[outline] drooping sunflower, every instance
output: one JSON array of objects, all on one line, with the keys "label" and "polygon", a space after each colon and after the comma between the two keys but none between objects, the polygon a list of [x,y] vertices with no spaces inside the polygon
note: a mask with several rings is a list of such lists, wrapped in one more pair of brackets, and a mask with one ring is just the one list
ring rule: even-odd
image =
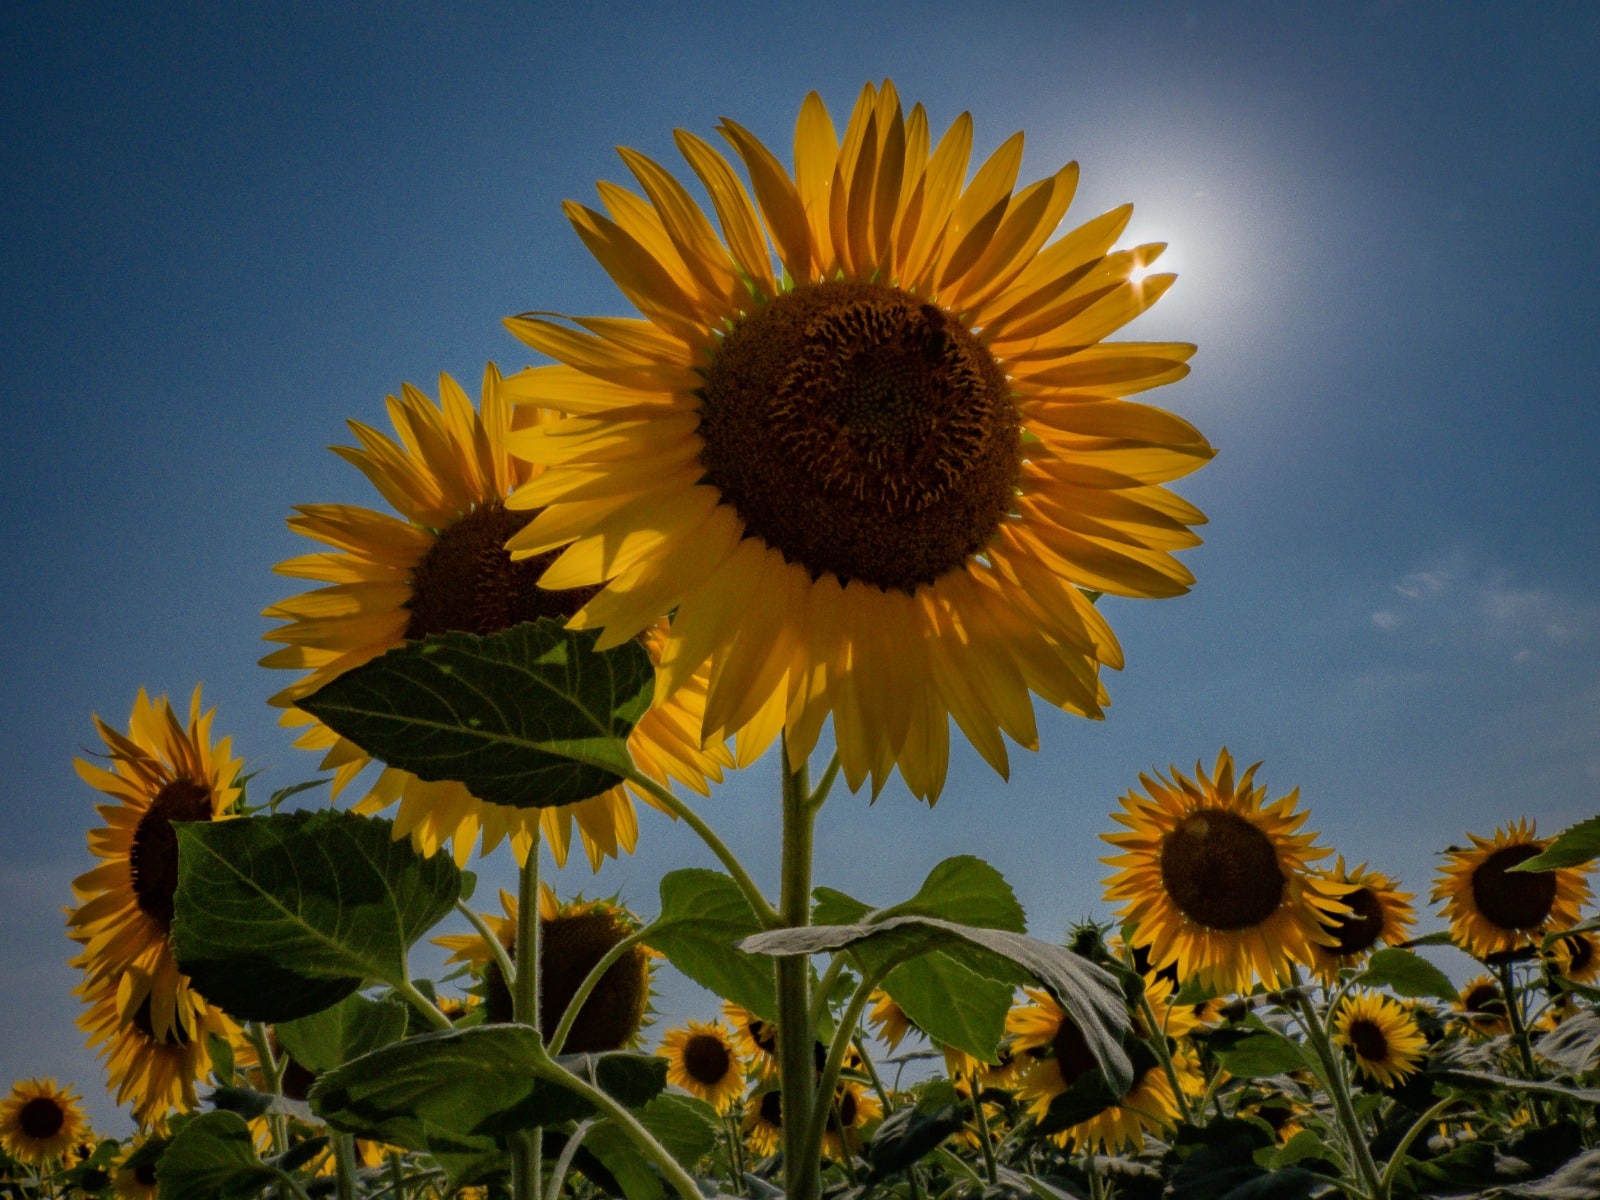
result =
[{"label": "drooping sunflower", "polygon": [[1315,833],[1297,833],[1309,814],[1296,811],[1298,789],[1265,804],[1266,790],[1253,782],[1258,762],[1235,779],[1233,758],[1224,747],[1211,774],[1197,762],[1193,781],[1172,767],[1171,777],[1140,775],[1146,795],[1131,791],[1121,799],[1124,810],[1111,815],[1129,831],[1101,835],[1123,853],[1101,860],[1118,869],[1106,884],[1108,901],[1126,901],[1116,916],[1137,926],[1138,942],[1149,945],[1151,965],[1157,971],[1175,962],[1178,979],[1198,978],[1202,985],[1226,992],[1247,991],[1257,977],[1270,986],[1286,978],[1293,963],[1311,963],[1313,945],[1334,941],[1324,927],[1334,916],[1349,912],[1340,901],[1350,887],[1310,873],[1306,865],[1330,853],[1314,845]]},{"label": "drooping sunflower", "polygon": [[1479,975],[1468,981],[1459,990],[1457,1000],[1452,1003],[1453,1014],[1473,1033],[1483,1037],[1491,1037],[1508,1032],[1510,1028],[1510,1017],[1504,994],[1498,982],[1489,975]]},{"label": "drooping sunflower", "polygon": [[823,1135],[823,1155],[829,1159],[840,1160],[859,1152],[863,1134],[867,1128],[883,1116],[881,1101],[869,1091],[854,1083],[842,1083],[836,1090]]},{"label": "drooping sunflower", "polygon": [[[539,1027],[546,1035],[552,1033],[589,972],[613,949],[637,931],[640,923],[633,913],[615,901],[603,899],[559,901],[548,884],[540,884]],[[634,1043],[646,1021],[650,1005],[653,952],[636,943],[608,968],[580,1009],[562,1048],[566,1054],[620,1049]],[[446,961],[470,963],[484,973],[483,1006],[485,1021],[502,1023],[512,1020],[512,996],[482,937],[472,933],[436,937],[433,941],[452,952]],[[516,898],[502,889],[500,896],[504,917],[482,914],[485,923],[513,959],[517,932]]]},{"label": "drooping sunflower", "polygon": [[763,1077],[774,1077],[778,1069],[778,1030],[776,1024],[760,1017],[732,1001],[725,1001],[722,1007],[724,1015],[730,1023],[738,1052],[745,1061],[753,1063]]},{"label": "drooping sunflower", "polygon": [[162,1132],[172,1111],[189,1111],[197,1106],[197,1083],[209,1077],[212,1068],[211,1038],[219,1038],[238,1049],[243,1041],[239,1028],[226,1014],[192,990],[184,977],[175,1003],[179,1011],[190,1013],[191,1025],[174,1024],[164,1033],[158,1032],[153,1020],[154,994],[129,972],[120,980],[87,978],[76,990],[88,1007],[77,1019],[90,1047],[97,1050],[106,1067],[109,1088],[119,1105],[128,1104],[141,1127]]},{"label": "drooping sunflower", "polygon": [[[1040,1121],[1047,1115],[1053,1100],[1068,1091],[1078,1079],[1099,1069],[1082,1031],[1048,991],[1028,986],[1024,991],[1032,1003],[1014,1006],[1007,1016],[1006,1029],[1013,1038],[1013,1051],[1021,1058],[1033,1059],[1022,1075],[1017,1091],[1018,1097],[1029,1103],[1029,1115]],[[1176,1123],[1180,1110],[1168,1078],[1160,1065],[1150,1065],[1119,1100],[1093,1117],[1050,1136],[1061,1146],[1071,1142],[1100,1152],[1115,1153],[1126,1146],[1139,1144],[1146,1132],[1155,1133]]]},{"label": "drooping sunflower", "polygon": [[1563,929],[1576,923],[1581,906],[1591,898],[1582,868],[1563,868],[1542,872],[1515,872],[1510,869],[1538,855],[1551,840],[1537,838],[1535,823],[1521,819],[1497,830],[1490,840],[1470,834],[1472,849],[1453,848],[1446,852],[1446,863],[1441,869],[1431,899],[1445,902],[1445,917],[1450,921],[1452,938],[1460,947],[1480,959],[1526,945],[1546,928]]},{"label": "drooping sunflower", "polygon": [[1418,1069],[1427,1043],[1416,1023],[1399,1003],[1377,992],[1363,991],[1348,996],[1339,1006],[1332,1019],[1332,1036],[1334,1043],[1349,1048],[1360,1071],[1385,1087],[1395,1086]]},{"label": "drooping sunflower", "polygon": [[1313,943],[1311,965],[1323,982],[1333,983],[1342,967],[1357,966],[1380,943],[1393,947],[1406,939],[1415,920],[1411,893],[1400,891],[1397,882],[1385,874],[1368,870],[1365,863],[1348,870],[1341,854],[1330,872],[1318,872],[1338,883],[1350,885],[1354,889],[1339,897],[1350,912],[1333,916],[1323,924],[1334,940],[1333,944]]},{"label": "drooping sunflower", "polygon": [[194,994],[176,964],[170,940],[178,873],[176,822],[227,820],[242,792],[236,781],[241,762],[231,757],[231,739],[211,739],[214,709],[201,712],[201,689],[197,686],[191,699],[187,723],[181,723],[165,695],[152,701],[142,688],[136,696],[126,736],[97,718],[93,718],[109,752],[110,768],[79,758],[74,764],[81,778],[113,801],[96,805],[105,825],[89,832],[87,845],[100,864],[72,881],[77,905],[68,912],[68,933],[85,948],[72,960],[91,980],[108,982],[114,988],[138,985],[125,1003],[136,1007],[148,999],[148,1020],[155,1036],[195,1036],[195,1015],[188,1002]]},{"label": "drooping sunflower", "polygon": [[57,1159],[67,1152],[87,1127],[87,1120],[80,1106],[80,1097],[70,1088],[59,1087],[53,1079],[32,1078],[14,1083],[9,1095],[0,1104],[0,1146],[21,1162],[38,1167]]},{"label": "drooping sunflower", "polygon": [[555,361],[505,381],[516,403],[557,409],[576,419],[514,437],[512,452],[549,469],[509,504],[545,511],[508,543],[517,556],[563,551],[540,581],[549,588],[602,587],[570,624],[604,630],[600,645],[617,644],[675,611],[661,666],[661,691],[669,695],[710,662],[704,733],[739,733],[743,761],[785,732],[792,765],[806,761],[830,712],[846,782],[881,784],[896,765],[913,793],[933,801],[946,775],[949,717],[999,773],[1009,769],[1002,733],[1029,749],[1038,747],[1030,692],[1067,711],[1098,718],[1108,700],[1098,670],[1123,665],[1116,638],[1083,589],[1136,597],[1177,596],[1193,581],[1172,552],[1196,545],[1203,514],[1162,486],[1208,462],[1214,451],[1187,421],[1125,397],[1185,376],[1190,344],[1102,341],[1155,302],[1174,276],[1143,274],[1162,246],[1112,250],[1132,211],[1119,207],[1050,242],[1076,189],[1076,163],[1014,193],[1024,139],[1014,134],[966,181],[973,122],[963,113],[935,145],[921,105],[905,113],[892,83],[864,87],[841,139],[816,93],[800,106],[792,176],[746,128],[726,119],[719,129],[748,171],[755,200],[720,153],[681,129],[675,141],[711,198],[722,236],[668,170],[630,149],[620,153],[645,195],[600,183],[604,213],[570,202],[565,209],[581,238],[644,319],[573,319],[529,313],[506,322],[518,338]]},{"label": "drooping sunflower", "polygon": [[754,1093],[747,1098],[741,1124],[741,1130],[750,1149],[759,1156],[765,1157],[776,1153],[783,1136],[781,1091],[776,1085],[767,1090]]},{"label": "drooping sunflower", "polygon": [[745,1088],[745,1066],[733,1044],[733,1035],[719,1020],[708,1023],[689,1020],[686,1027],[671,1028],[664,1036],[658,1053],[668,1060],[667,1081],[711,1104],[719,1113],[725,1113],[743,1097]]},{"label": "drooping sunflower", "polygon": [[[387,403],[399,442],[357,421],[349,424],[361,447],[333,447],[335,452],[362,471],[399,515],[351,505],[301,505],[288,523],[293,530],[329,548],[279,563],[277,572],[325,585],[272,606],[263,615],[285,623],[264,636],[287,645],[262,659],[263,665],[308,672],[273,698],[287,726],[309,726],[295,744],[326,752],[322,766],[333,771],[335,796],[370,762],[368,755],[297,707],[296,703],[347,671],[409,641],[451,630],[487,635],[539,617],[566,618],[594,594],[593,588],[557,592],[534,585],[549,557],[513,563],[502,544],[529,520],[529,513],[509,511],[506,500],[539,475],[539,469],[510,457],[505,448],[514,426],[535,427],[553,420],[553,414],[526,407],[513,418],[493,364],[485,372],[481,404],[476,411],[454,379],[441,375],[439,404],[409,385]],[[558,865],[565,862],[575,822],[592,866],[637,844],[637,817],[625,784],[570,805],[531,810],[480,801],[458,782],[428,782],[394,768],[384,770],[355,811],[375,813],[398,803],[395,836],[410,835],[419,852],[430,856],[445,844],[464,866],[481,831],[484,853],[508,838],[520,863],[525,860],[538,821]],[[703,671],[652,706],[633,729],[627,744],[638,769],[664,783],[672,779],[704,795],[732,759],[721,744],[700,745],[706,679]],[[635,630],[658,661],[665,636],[665,622]]]},{"label": "drooping sunflower", "polygon": [[1542,952],[1542,956],[1552,974],[1567,981],[1577,983],[1590,983],[1600,976],[1600,938],[1590,932],[1562,934],[1553,940]]}]

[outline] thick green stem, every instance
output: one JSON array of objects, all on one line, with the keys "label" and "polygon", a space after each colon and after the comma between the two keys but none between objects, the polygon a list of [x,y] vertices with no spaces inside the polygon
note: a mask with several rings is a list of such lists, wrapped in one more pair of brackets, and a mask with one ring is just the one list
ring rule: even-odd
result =
[{"label": "thick green stem", "polygon": [[1395,1148],[1384,1168],[1375,1200],[1388,1200],[1393,1180],[1414,1141],[1440,1116],[1457,1101],[1457,1097],[1449,1096],[1435,1104],[1413,1124]]},{"label": "thick green stem", "polygon": [[559,1200],[562,1186],[569,1171],[573,1160],[585,1137],[592,1126],[592,1122],[586,1121],[579,1123],[569,1136],[553,1167],[546,1200]]},{"label": "thick green stem", "polygon": [[765,929],[776,928],[784,924],[733,852],[692,808],[666,787],[631,766],[624,773],[629,783],[648,793],[693,830],[720,861],[739,887]]},{"label": "thick green stem", "polygon": [[636,946],[646,941],[654,926],[650,925],[637,930],[610,948],[588,973],[571,998],[554,1031],[547,1040],[547,1048],[550,1054],[555,1055],[560,1053],[573,1025],[588,998],[605,974],[626,954]]},{"label": "thick green stem", "polygon": [[[816,1200],[820,1189],[817,1149],[806,1154],[809,1118],[816,1089],[813,1053],[815,1034],[810,1022],[809,959],[805,954],[778,958],[774,966],[778,1008],[779,1055],[785,1186],[786,1200]],[[810,797],[806,765],[790,770],[786,738],[782,750],[782,818],[783,834],[779,915],[783,927],[798,928],[810,925],[812,855],[815,810]]]},{"label": "thick green stem", "polygon": [[408,1002],[438,1030],[447,1030],[453,1028],[451,1021],[435,1004],[412,983],[408,979],[395,984],[393,990]]},{"label": "thick green stem", "polygon": [[835,954],[819,979],[813,993],[810,1015],[810,1021],[813,1027],[820,1029],[822,1025],[822,1018],[828,1003],[828,996],[846,965],[847,955],[843,950]]},{"label": "thick green stem", "polygon": [[987,1177],[991,1186],[997,1185],[999,1181],[998,1169],[991,1132],[981,1097],[981,1089],[976,1076],[968,1076],[968,1086],[972,1094],[976,1124],[979,1132],[980,1148],[983,1155]]},{"label": "thick green stem", "polygon": [[840,763],[839,754],[835,752],[818,783],[811,793],[810,798],[810,804],[813,809],[820,809],[825,802],[840,771]]},{"label": "thick green stem", "polygon": [[1499,982],[1514,1040],[1518,1048],[1526,1074],[1531,1080],[1538,1077],[1527,1027],[1515,983],[1512,964],[1508,962],[1502,962],[1495,965],[1494,969]]},{"label": "thick green stem", "polygon": [[[539,862],[541,849],[538,824],[534,823],[534,839],[520,871],[514,960],[515,978],[509,982],[512,997],[514,1021],[539,1030],[539,946],[541,923],[539,913]],[[537,1150],[531,1135],[525,1134],[512,1139],[512,1189],[514,1200],[539,1200],[540,1165]]]},{"label": "thick green stem", "polygon": [[[276,1095],[282,1095],[282,1078],[287,1065],[287,1059],[281,1062],[274,1056],[266,1026],[260,1022],[251,1022],[248,1026],[248,1035],[257,1054],[262,1074],[264,1091]],[[274,1153],[283,1154],[288,1148],[286,1119],[280,1114],[269,1114],[268,1125]]]},{"label": "thick green stem", "polygon": [[355,1167],[355,1140],[353,1134],[335,1133],[332,1139],[335,1163],[336,1194],[339,1200],[355,1200],[356,1194]]},{"label": "thick green stem", "polygon": [[[852,1041],[864,1006],[881,978],[882,971],[863,977],[842,1015],[820,1077],[815,1083],[815,1098],[803,1127],[807,1134],[801,1150],[802,1161],[815,1165],[820,1160],[821,1148],[828,1119],[833,1108],[835,1090],[847,1051]],[[784,1125],[787,1134],[790,1121],[786,1115]],[[841,1142],[844,1132],[841,1126]]]},{"label": "thick green stem", "polygon": [[1152,1033],[1148,1041],[1158,1058],[1168,1079],[1178,1106],[1181,1119],[1184,1124],[1193,1124],[1192,1114],[1168,1046],[1164,1023],[1157,1021],[1155,1013],[1146,993],[1141,991],[1139,1001],[1143,1015]]},{"label": "thick green stem", "polygon": [[1297,971],[1292,985],[1302,1026],[1322,1066],[1340,1125],[1350,1146],[1350,1152],[1361,1175],[1369,1196],[1376,1198],[1382,1184],[1369,1144],[1356,1115],[1342,1066],[1335,1054],[1325,1027],[1316,1012],[1314,1001],[1300,984]]}]

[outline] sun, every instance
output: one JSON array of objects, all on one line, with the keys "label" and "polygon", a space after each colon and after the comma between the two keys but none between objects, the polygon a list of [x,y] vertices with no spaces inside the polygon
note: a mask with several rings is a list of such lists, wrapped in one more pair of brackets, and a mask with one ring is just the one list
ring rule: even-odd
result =
[{"label": "sun", "polygon": [[567,204],[573,227],[643,319],[515,317],[507,327],[554,362],[506,379],[516,404],[560,410],[572,419],[515,436],[511,452],[547,470],[509,505],[545,510],[507,544],[518,557],[560,553],[541,578],[544,588],[599,588],[569,625],[603,630],[600,646],[618,643],[673,612],[659,679],[666,696],[710,664],[703,733],[736,735],[745,760],[783,733],[792,767],[806,761],[830,715],[843,774],[852,790],[897,770],[916,796],[936,799],[948,768],[950,719],[999,773],[1009,771],[1005,739],[1037,749],[1032,700],[1096,719],[1109,701],[1099,671],[1124,663],[1115,636],[1087,593],[1170,598],[1194,581],[1174,553],[1196,545],[1203,514],[1166,488],[1213,457],[1207,440],[1185,420],[1127,397],[1184,377],[1192,345],[1105,341],[1166,292],[1172,275],[1131,276],[1161,254],[1159,244],[1113,249],[1132,212],[1126,205],[1054,238],[1078,185],[1076,163],[1017,190],[1023,136],[1013,135],[967,180],[973,124],[965,113],[936,141],[920,104],[905,113],[893,84],[864,87],[841,138],[815,92],[800,106],[792,174],[741,125],[726,119],[719,129],[750,176],[750,191],[708,142],[679,130],[676,143],[709,194],[721,234],[667,169],[630,149],[620,153],[644,195],[602,182],[603,211]]}]

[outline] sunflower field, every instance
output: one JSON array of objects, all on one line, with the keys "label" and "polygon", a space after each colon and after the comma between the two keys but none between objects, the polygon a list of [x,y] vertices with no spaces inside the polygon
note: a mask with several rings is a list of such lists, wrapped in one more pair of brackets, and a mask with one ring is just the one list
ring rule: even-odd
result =
[{"label": "sunflower field", "polygon": [[[800,105],[791,168],[735,121],[718,128],[732,157],[682,129],[675,141],[710,211],[663,165],[621,150],[638,190],[601,182],[599,209],[570,203],[565,215],[638,316],[522,313],[506,326],[550,362],[505,377],[491,364],[476,402],[452,379],[387,400],[392,432],[351,421],[355,444],[334,451],[372,483],[382,507],[305,504],[288,524],[315,545],[276,569],[306,588],[267,610],[283,720],[327,774],[260,800],[197,687],[186,706],[139,692],[125,726],[95,719],[103,747],[76,762],[100,814],[68,916],[84,1033],[138,1134],[96,1138],[74,1089],[45,1078],[14,1080],[0,1106],[0,1196],[248,1200],[627,1197],[1299,1200],[1303,1197],[1600,1197],[1600,923],[1587,912],[1600,817],[1550,838],[1520,819],[1447,850],[1429,896],[1445,930],[1417,935],[1417,896],[1404,882],[1319,844],[1303,803],[1221,749],[1213,762],[1139,775],[1105,820],[1105,915],[1054,941],[1031,935],[1010,884],[973,854],[933,862],[913,896],[855,898],[814,878],[814,822],[835,788],[878,793],[893,775],[931,805],[945,787],[952,727],[1003,777],[1011,744],[1038,749],[1033,702],[1100,719],[1122,651],[1096,600],[1180,596],[1203,514],[1168,488],[1214,455],[1194,425],[1132,397],[1185,376],[1193,345],[1111,340],[1170,286],[1155,244],[1119,248],[1127,205],[1057,234],[1078,184],[1076,163],[1019,189],[1020,133],[970,171],[971,118],[938,133],[886,83],[864,88],[841,133],[814,92]],[[667,872],[653,913],[553,887],[576,848],[593,865],[636,848],[642,803],[693,829],[718,864]],[[780,760],[781,878],[762,887],[708,822],[702,797],[770,751]],[[654,979],[675,971],[716,996],[698,1020],[647,1032]],[[467,865],[475,851],[514,858],[519,887],[485,899]],[[1449,943],[1483,969],[1459,988],[1416,948]],[[411,954],[428,937],[449,954],[440,979],[417,978]],[[308,806],[300,793],[326,780],[336,803]]]}]

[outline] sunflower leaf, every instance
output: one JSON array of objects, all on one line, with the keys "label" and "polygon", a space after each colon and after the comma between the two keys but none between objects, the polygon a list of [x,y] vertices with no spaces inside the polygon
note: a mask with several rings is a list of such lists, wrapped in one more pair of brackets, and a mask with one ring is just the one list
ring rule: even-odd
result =
[{"label": "sunflower leaf", "polygon": [[1459,993],[1446,975],[1431,963],[1406,949],[1385,948],[1372,953],[1364,971],[1357,977],[1356,982],[1370,988],[1388,987],[1401,996],[1412,998],[1432,997],[1453,1001],[1459,998]]},{"label": "sunflower leaf", "polygon": [[647,652],[635,640],[601,653],[594,649],[596,633],[568,630],[553,620],[543,618],[484,637],[455,631],[408,643],[343,674],[297,704],[381,761],[428,781],[457,780],[480,800],[515,807],[549,807],[588,799],[620,783],[631,762],[625,741],[653,698],[654,672]]},{"label": "sunflower leaf", "polygon": [[762,929],[759,920],[732,877],[710,869],[692,868],[669,872],[660,882],[661,909],[647,936],[647,945],[665,955],[675,968],[702,986],[741,1005],[764,1020],[776,1021],[777,1009],[773,971],[766,959],[737,950],[734,943]]},{"label": "sunflower leaf", "polygon": [[[714,1108],[693,1097],[664,1094],[656,1097],[634,1114],[674,1159],[689,1169],[714,1148],[720,1125]],[[593,1124],[584,1140],[584,1149],[590,1152],[621,1189],[627,1200],[663,1200],[667,1193],[660,1175],[642,1154],[630,1136],[609,1119]]]},{"label": "sunflower leaf", "polygon": [[1300,1044],[1276,1032],[1264,1030],[1245,1032],[1242,1036],[1230,1036],[1240,1031],[1219,1030],[1204,1040],[1224,1069],[1240,1079],[1262,1078],[1289,1073],[1307,1067],[1310,1060]]},{"label": "sunflower leaf", "polygon": [[928,916],[898,915],[870,923],[806,927],[768,931],[743,939],[739,949],[776,956],[806,955],[850,947],[868,970],[886,970],[935,951],[947,951],[988,978],[1014,981],[1020,973],[1033,978],[1052,991],[1081,1030],[1095,1059],[1119,1095],[1126,1092],[1133,1082],[1132,1066],[1120,1042],[1130,1026],[1122,995],[1114,977],[1066,949],[1007,930],[979,928]]},{"label": "sunflower leaf", "polygon": [[232,1112],[218,1111],[201,1115],[188,1123],[173,1137],[160,1158],[157,1174],[159,1200],[187,1200],[199,1196],[214,1197],[218,1200],[251,1200],[279,1180],[279,1173],[262,1161],[255,1152],[252,1135],[244,1118]]},{"label": "sunflower leaf", "polygon": [[948,1045],[986,1061],[994,1061],[996,1048],[1001,1039],[1014,991],[1012,984],[985,978],[937,950],[894,968],[884,977],[881,986],[917,1027],[936,1043]]},{"label": "sunflower leaf", "polygon": [[1538,1055],[1575,1077],[1583,1075],[1600,1065],[1600,1015],[1586,1010],[1567,1018],[1555,1029],[1540,1036],[1534,1047]]},{"label": "sunflower leaf", "polygon": [[323,1010],[357,991],[368,980],[405,984],[407,949],[452,909],[459,890],[458,871],[446,855],[423,860],[407,842],[393,840],[391,822],[326,810],[175,825],[180,853],[173,936],[178,963],[200,993],[239,1019],[285,1022]]},{"label": "sunflower leaf", "polygon": [[391,995],[375,1000],[354,994],[325,1010],[275,1026],[278,1037],[293,1059],[306,1069],[320,1074],[371,1051],[401,1039],[407,1030],[409,1008],[399,997]]},{"label": "sunflower leaf", "polygon": [[1596,815],[1571,827],[1559,834],[1543,852],[1509,868],[1510,871],[1539,872],[1581,866],[1600,857],[1600,815]]}]

